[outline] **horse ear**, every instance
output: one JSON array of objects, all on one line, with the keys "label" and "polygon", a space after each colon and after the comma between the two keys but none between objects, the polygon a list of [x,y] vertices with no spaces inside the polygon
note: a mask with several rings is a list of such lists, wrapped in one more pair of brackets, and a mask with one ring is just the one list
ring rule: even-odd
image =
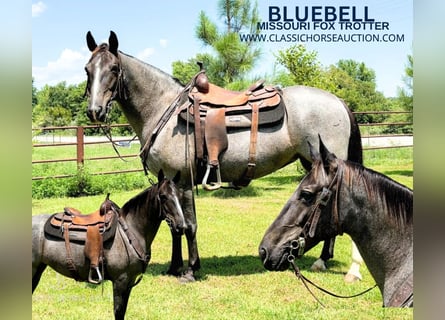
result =
[{"label": "horse ear", "polygon": [[117,35],[112,31],[110,31],[109,42],[109,51],[116,56],[118,55],[118,42]]},{"label": "horse ear", "polygon": [[329,151],[323,142],[319,134],[319,150],[321,159],[324,166],[327,169],[331,167],[334,168],[336,168],[337,164],[335,160],[337,159],[335,155]]},{"label": "horse ear", "polygon": [[180,180],[181,172],[179,171],[178,171],[173,179],[173,181],[176,185]]},{"label": "horse ear", "polygon": [[91,33],[91,31],[88,31],[86,36],[87,44],[88,47],[91,52],[93,52],[97,47],[96,41],[95,40]]},{"label": "horse ear", "polygon": [[160,171],[158,173],[158,182],[162,182],[160,181],[164,180],[164,174],[162,169],[160,169]]}]

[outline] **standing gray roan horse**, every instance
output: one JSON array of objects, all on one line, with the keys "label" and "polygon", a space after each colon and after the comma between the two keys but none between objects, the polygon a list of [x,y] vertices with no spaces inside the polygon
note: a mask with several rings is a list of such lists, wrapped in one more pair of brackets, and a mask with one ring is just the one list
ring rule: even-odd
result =
[{"label": "standing gray roan horse", "polygon": [[[185,88],[176,79],[156,68],[118,50],[118,38],[111,30],[108,44],[97,45],[91,33],[87,33],[87,43],[92,55],[85,68],[88,77],[86,93],[89,97],[87,114],[92,122],[106,122],[113,99],[117,101],[130,124],[139,138],[142,146],[144,165],[152,172],[157,172],[162,168],[167,175],[174,175],[177,171],[181,171],[181,180],[178,185],[182,191],[182,205],[186,222],[185,233],[188,245],[188,267],[183,274],[184,281],[194,281],[194,271],[201,269],[196,239],[197,225],[191,170],[196,171],[193,161],[195,153],[193,125],[188,126],[176,116],[165,119],[165,110],[179,99],[186,99],[187,95],[181,95]],[[255,179],[271,173],[298,159],[308,171],[311,161],[307,142],[317,146],[319,133],[325,143],[339,158],[362,163],[362,153],[360,132],[353,116],[342,100],[327,92],[314,88],[298,86],[284,88],[281,95],[286,107],[285,120],[273,127],[259,128],[257,138]],[[250,129],[232,131],[228,135],[228,147],[220,157],[221,180],[226,183],[240,180],[247,165],[249,152]],[[180,275],[183,267],[181,236],[173,236],[172,259],[168,274]],[[320,259],[315,264],[325,269],[325,261],[332,257],[334,239],[329,243],[325,242]],[[164,121],[162,129],[158,132],[154,131],[162,117]]]}]

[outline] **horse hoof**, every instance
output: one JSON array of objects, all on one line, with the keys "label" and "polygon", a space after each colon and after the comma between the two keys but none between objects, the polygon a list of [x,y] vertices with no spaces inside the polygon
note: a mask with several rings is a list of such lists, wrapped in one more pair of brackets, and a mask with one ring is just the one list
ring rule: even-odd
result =
[{"label": "horse hoof", "polygon": [[344,278],[344,281],[347,283],[354,283],[360,281],[361,281],[361,277],[355,275],[350,273],[347,273]]},{"label": "horse hoof", "polygon": [[311,267],[311,270],[314,271],[325,271],[327,269],[326,265],[324,261],[320,259],[316,260]]},{"label": "horse hoof", "polygon": [[182,284],[194,282],[196,281],[196,277],[195,279],[193,272],[189,271],[188,271],[183,274],[179,278],[180,283],[184,283]]},{"label": "horse hoof", "polygon": [[166,275],[177,277],[181,276],[182,274],[180,270],[178,269],[171,269],[171,268],[167,270]]}]

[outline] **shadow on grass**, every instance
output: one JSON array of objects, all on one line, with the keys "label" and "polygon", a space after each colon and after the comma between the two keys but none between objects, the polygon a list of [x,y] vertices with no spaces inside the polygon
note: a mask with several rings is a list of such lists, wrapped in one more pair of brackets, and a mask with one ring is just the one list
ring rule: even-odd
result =
[{"label": "shadow on grass", "polygon": [[[222,276],[234,276],[254,274],[258,274],[268,272],[263,266],[259,256],[245,255],[243,256],[233,256],[217,257],[217,256],[201,258],[201,270],[198,271],[196,275],[198,280],[202,281],[207,279],[209,275]],[[161,275],[165,275],[170,263],[149,263],[146,273],[154,276]],[[316,257],[308,256],[304,256],[296,261],[296,263],[301,270],[311,272],[310,268],[317,259]],[[334,260],[329,260],[328,265],[329,269],[325,272],[333,274],[344,274],[344,273],[332,269],[338,269],[346,265],[344,263]],[[188,261],[184,261],[185,266]]]},{"label": "shadow on grass", "polygon": [[264,192],[277,191],[283,190],[287,186],[290,184],[296,187],[301,180],[304,174],[297,173],[294,175],[278,175],[280,176],[269,175],[261,178],[256,181],[264,182],[260,184],[256,184],[253,180],[252,184],[239,190],[230,189],[222,188],[215,191],[209,192],[205,191],[200,188],[199,192],[199,196],[206,197],[213,197],[225,199],[244,197],[256,197],[261,196]]}]

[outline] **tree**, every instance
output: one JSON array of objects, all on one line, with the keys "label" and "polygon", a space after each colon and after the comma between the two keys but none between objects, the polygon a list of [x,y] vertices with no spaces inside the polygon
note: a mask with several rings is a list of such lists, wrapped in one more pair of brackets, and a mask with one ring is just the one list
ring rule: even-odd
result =
[{"label": "tree", "polygon": [[[204,54],[199,54],[193,59],[189,59],[186,63],[178,61],[173,63],[173,75],[184,82],[184,77],[189,79],[198,71],[195,61],[202,61],[209,77],[213,83],[223,86],[235,81],[241,79],[244,74],[251,70],[261,54],[261,50],[257,44],[253,42],[242,42],[239,36],[239,32],[246,31],[250,33],[259,33],[256,27],[259,20],[257,3],[252,7],[250,0],[218,0],[218,7],[219,18],[224,20],[225,30],[219,30],[218,26],[202,11],[200,12],[198,24],[195,31],[197,37],[206,47],[210,47],[212,52]],[[195,70],[192,74],[191,70]]]},{"label": "tree", "polygon": [[85,115],[85,113],[87,102],[84,96],[86,81],[78,85],[71,85],[67,86],[66,82],[61,82],[54,86],[45,85],[40,91],[36,91],[36,104],[33,110],[33,124],[36,126],[61,126],[68,125],[85,124],[89,123]]},{"label": "tree", "polygon": [[[335,78],[336,83],[332,92],[344,100],[352,111],[381,111],[389,109],[389,105],[387,100],[382,93],[376,90],[376,80],[375,71],[367,67],[364,62],[358,62],[350,59],[348,60],[339,60],[335,66],[331,66],[329,72],[337,72],[342,75]],[[380,115],[355,115],[359,123],[368,123],[381,122],[384,120],[384,116]]]},{"label": "tree", "polygon": [[37,104],[37,89],[34,85],[34,79],[32,76],[32,106],[33,110],[34,108]]},{"label": "tree", "polygon": [[[413,110],[413,56],[409,55],[407,56],[408,62],[405,68],[405,74],[403,78],[403,80],[406,86],[406,89],[402,88],[399,88],[398,93],[398,97],[402,106],[404,110],[412,112]],[[412,114],[411,116],[411,121],[412,119]]]},{"label": "tree", "polygon": [[[281,74],[281,80],[285,82],[291,82],[293,84],[311,86],[316,86],[319,82],[322,71],[320,63],[319,63],[316,51],[308,51],[304,45],[300,44],[291,46],[288,48],[283,50],[279,50],[276,56],[277,62],[281,65],[286,68],[289,73],[290,79],[288,80]],[[286,85],[290,85],[287,83],[281,84]]]},{"label": "tree", "polygon": [[[410,112],[409,114],[405,114],[395,115],[391,117],[391,122],[406,122],[413,123],[413,59],[413,55],[407,55],[407,64],[405,68],[403,77],[402,78],[405,84],[405,88],[398,88],[398,94],[396,99],[394,99],[393,104],[395,105],[394,109],[397,110]],[[389,126],[386,132],[397,133],[413,133],[413,125],[405,125],[403,126]]]},{"label": "tree", "polygon": [[[335,65],[331,65],[324,69],[318,59],[318,55],[316,51],[308,51],[305,46],[300,44],[291,46],[287,49],[278,51],[276,57],[278,63],[286,69],[287,73],[279,73],[278,82],[285,86],[293,85],[297,84],[320,88],[334,94],[343,99],[352,111],[387,110],[388,106],[387,100],[381,92],[376,91],[375,72],[363,63],[352,60],[339,60]],[[379,115],[357,115],[358,122],[378,122],[384,119]]]},{"label": "tree", "polygon": [[358,62],[351,59],[346,60],[339,60],[336,65],[339,69],[343,70],[353,79],[357,81],[371,83],[375,85],[376,76],[374,70],[367,68],[363,62]]}]

